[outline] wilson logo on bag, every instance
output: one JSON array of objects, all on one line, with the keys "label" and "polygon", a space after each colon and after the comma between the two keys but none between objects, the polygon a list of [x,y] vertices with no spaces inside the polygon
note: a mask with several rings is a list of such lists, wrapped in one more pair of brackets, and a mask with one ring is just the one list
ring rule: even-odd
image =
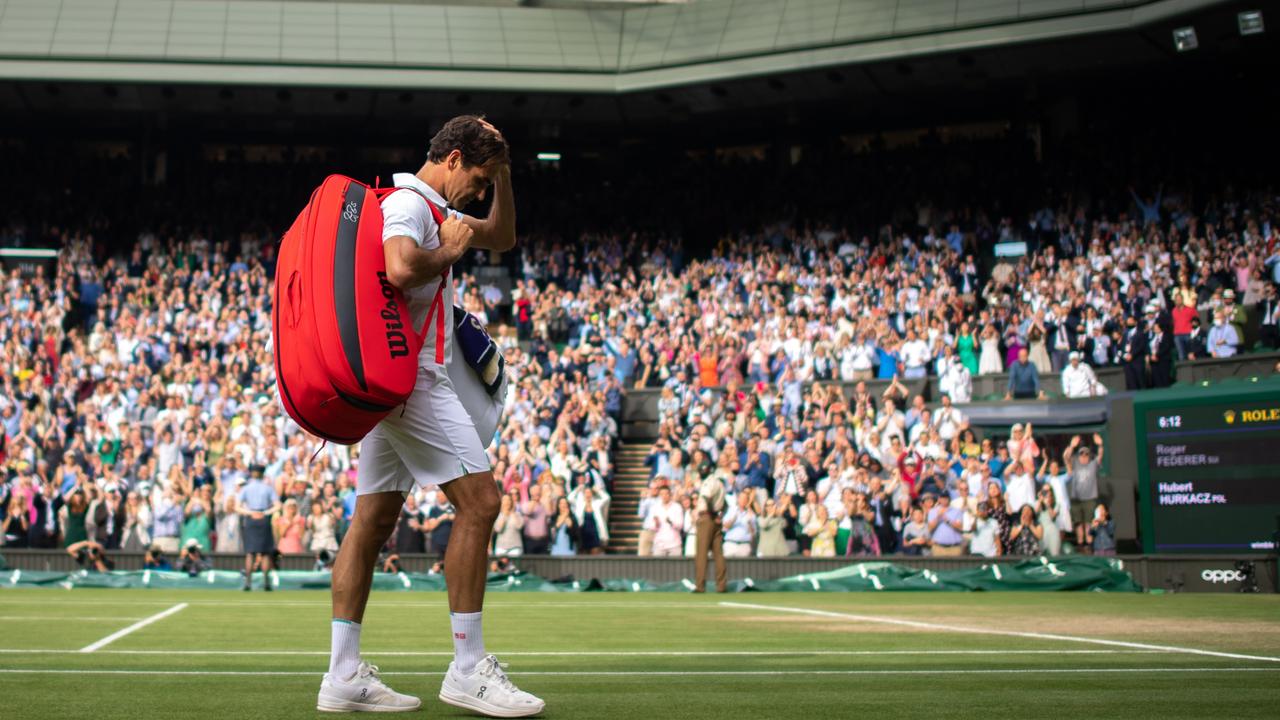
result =
[{"label": "wilson logo on bag", "polygon": [[[372,188],[348,177],[333,175],[325,179],[284,236],[279,249],[273,292],[272,319],[275,369],[280,398],[287,413],[308,433],[338,444],[355,444],[410,395],[417,380],[418,358],[430,323],[437,322],[437,357],[443,357],[445,311],[441,281],[421,330],[414,328],[404,295],[387,280],[382,241],[383,219],[379,201],[399,188]],[[440,209],[424,197],[438,225],[444,219]]]}]

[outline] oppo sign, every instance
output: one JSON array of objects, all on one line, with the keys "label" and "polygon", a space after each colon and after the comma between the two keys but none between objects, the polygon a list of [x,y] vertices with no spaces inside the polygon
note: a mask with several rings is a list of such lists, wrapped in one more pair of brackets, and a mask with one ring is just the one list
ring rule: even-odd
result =
[{"label": "oppo sign", "polygon": [[1201,572],[1201,577],[1204,581],[1213,584],[1237,582],[1241,582],[1246,579],[1245,573],[1235,570],[1227,570],[1207,569]]}]

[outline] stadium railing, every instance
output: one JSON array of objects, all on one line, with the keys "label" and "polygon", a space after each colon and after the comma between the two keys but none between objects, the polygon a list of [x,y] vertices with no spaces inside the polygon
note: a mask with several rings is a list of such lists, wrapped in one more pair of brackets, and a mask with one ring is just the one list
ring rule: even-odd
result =
[{"label": "stadium railing", "polygon": [[[1180,361],[1175,364],[1176,382],[1193,383],[1273,374],[1280,359],[1280,352],[1244,353],[1233,358]],[[624,403],[622,431],[623,439],[634,440],[652,439],[656,436],[660,390],[656,389],[628,390]],[[972,393],[973,405],[1001,401],[1008,384],[1008,373],[974,376]],[[900,380],[912,396],[923,395],[928,402],[936,403],[941,395],[935,376],[926,379]],[[1112,394],[1126,392],[1123,369],[1117,365],[1094,369],[1098,380]],[[1044,401],[1024,401],[1027,405],[1071,402],[1061,396],[1060,374],[1052,373],[1041,377],[1042,386],[1051,399]],[[867,380],[867,390],[877,399],[891,383],[887,380]],[[839,381],[848,397],[858,383]],[[714,391],[723,391],[724,387],[715,387]]]}]

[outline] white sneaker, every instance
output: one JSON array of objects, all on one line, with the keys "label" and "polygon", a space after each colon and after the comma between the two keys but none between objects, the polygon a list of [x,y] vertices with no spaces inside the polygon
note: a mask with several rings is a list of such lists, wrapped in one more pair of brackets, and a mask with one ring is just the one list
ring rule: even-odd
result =
[{"label": "white sneaker", "polygon": [[439,696],[440,701],[462,708],[472,710],[491,717],[508,718],[525,717],[539,714],[545,707],[544,701],[515,687],[503,670],[507,666],[499,662],[494,655],[487,655],[477,666],[471,675],[464,676],[458,671],[455,663],[451,663],[444,679]]},{"label": "white sneaker", "polygon": [[419,698],[398,693],[392,690],[381,681],[377,667],[362,660],[356,673],[351,679],[344,681],[327,674],[325,675],[318,695],[317,710],[325,712],[405,712],[417,710],[422,706]]}]

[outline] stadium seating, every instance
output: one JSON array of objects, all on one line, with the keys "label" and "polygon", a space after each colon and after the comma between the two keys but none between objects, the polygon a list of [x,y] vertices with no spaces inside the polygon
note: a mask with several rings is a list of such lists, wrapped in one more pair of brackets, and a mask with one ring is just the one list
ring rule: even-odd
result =
[{"label": "stadium seating", "polygon": [[[1259,191],[1228,204],[1171,186],[1137,193],[1114,185],[1092,205],[1032,201],[1035,195],[1005,180],[1030,167],[1024,143],[1006,139],[940,143],[802,162],[789,172],[815,221],[765,214],[766,202],[728,218],[735,198],[765,197],[774,189],[753,165],[690,164],[686,184],[720,189],[700,198],[700,213],[674,202],[671,211],[722,219],[714,243],[689,241],[631,199],[661,192],[643,172],[630,176],[619,217],[580,213],[576,246],[546,229],[567,220],[553,208],[533,214],[519,248],[495,268],[477,256],[460,265],[459,294],[466,308],[494,329],[516,372],[505,420],[492,450],[496,478],[518,513],[536,516],[567,495],[581,522],[583,486],[595,493],[594,510],[613,532],[596,547],[571,547],[560,552],[650,551],[656,486],[666,483],[687,514],[675,542],[687,550],[693,487],[718,472],[734,496],[747,487],[756,494],[744,523],[753,553],[778,530],[760,518],[781,511],[782,542],[766,552],[801,552],[820,536],[823,552],[877,554],[901,547],[914,510],[930,495],[955,495],[962,506],[962,542],[969,551],[989,475],[1003,487],[1002,435],[968,438],[965,401],[1000,402],[1011,387],[1006,369],[1024,347],[1046,399],[1065,400],[1059,373],[1077,350],[1107,392],[1126,391],[1124,364],[1117,356],[1127,316],[1174,331],[1169,311],[1188,300],[1206,329],[1215,311],[1228,312],[1240,354],[1268,351],[1274,341],[1259,306],[1280,269],[1272,198]],[[237,179],[250,168],[231,164],[185,223],[171,210],[188,181],[140,191],[137,213],[104,224],[94,213],[117,199],[118,187],[76,186],[84,197],[57,227],[31,219],[55,214],[56,197],[43,185],[3,231],[6,245],[53,245],[61,252],[46,272],[9,276],[0,328],[7,365],[1,402],[4,427],[5,504],[30,527],[8,543],[54,546],[85,533],[111,547],[139,550],[163,540],[235,552],[229,501],[251,465],[262,465],[282,495],[298,502],[275,522],[289,550],[312,554],[327,548],[329,524],[340,538],[351,511],[357,448],[320,446],[279,412],[271,369],[268,313],[275,233],[292,198],[273,189],[250,203]],[[947,180],[973,181],[941,205],[941,185],[927,175],[908,181],[919,202],[887,202],[886,168],[935,164],[949,168]],[[1073,545],[1064,468],[1041,467],[1047,453],[1033,456],[1032,485],[1062,487],[1056,508],[1036,521]],[[1178,332],[1176,380],[1193,380],[1216,365],[1250,362],[1210,358]],[[1027,209],[1022,219],[975,211],[972,202],[1001,191]],[[523,170],[531,208],[567,181]],[[231,233],[219,213],[239,202],[253,218]],[[870,190],[849,208],[830,189],[843,181]],[[988,507],[1002,538],[1021,506]],[[887,204],[897,211],[868,225],[851,218]],[[964,175],[979,158],[1002,165],[1008,172]],[[590,209],[598,184],[585,177],[575,190]],[[1025,243],[1025,255],[994,257],[997,243]],[[44,511],[58,516],[54,532],[31,531]],[[544,550],[534,522],[526,531],[522,549]],[[287,167],[301,179],[324,169],[301,161]],[[430,512],[434,494],[427,489],[410,512]],[[493,291],[493,277],[511,277],[511,294]],[[421,548],[422,538],[396,537],[392,547]],[[947,421],[939,417],[943,395],[955,401]],[[68,510],[77,490],[85,493],[85,510]],[[1159,380],[1143,362],[1136,383]],[[1075,162],[1109,149],[1101,140]],[[115,161],[101,160],[93,173],[111,172]],[[826,506],[830,527],[817,520],[817,505]],[[765,509],[784,494],[790,508]],[[147,212],[164,222],[138,224]]]}]

